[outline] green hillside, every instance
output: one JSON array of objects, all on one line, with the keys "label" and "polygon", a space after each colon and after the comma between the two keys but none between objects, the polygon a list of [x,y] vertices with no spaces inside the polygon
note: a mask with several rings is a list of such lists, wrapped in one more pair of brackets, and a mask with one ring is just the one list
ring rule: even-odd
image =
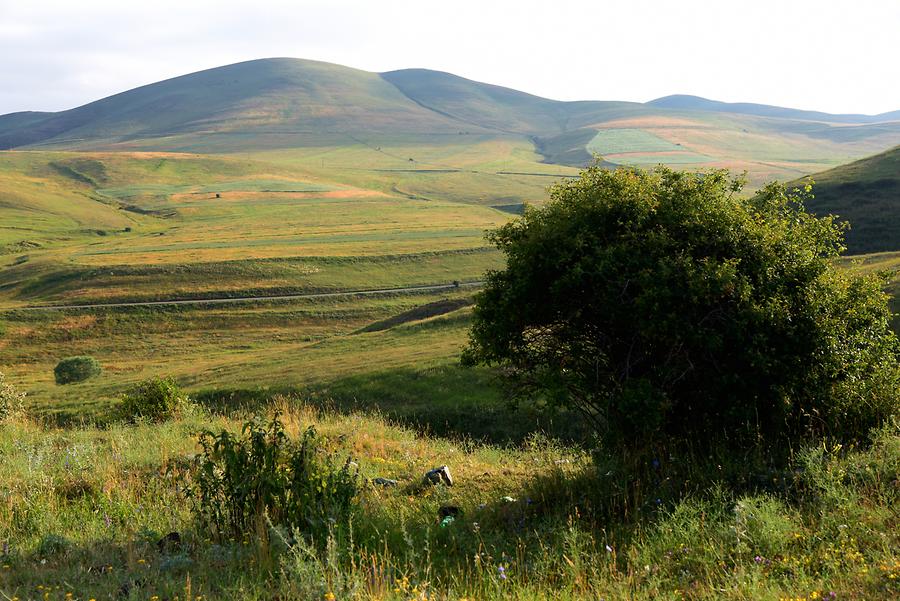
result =
[{"label": "green hillside", "polygon": [[554,101],[506,88],[469,80],[452,74],[424,69],[407,69],[382,74],[383,78],[393,84],[408,97],[424,107],[476,127],[487,127],[509,133],[547,134],[545,133],[565,131],[567,117],[564,103]]},{"label": "green hillside", "polygon": [[449,119],[417,105],[376,74],[322,62],[279,58],[244,62],[182,76],[127,91],[77,108],[50,115],[39,121],[22,124],[19,118],[9,128],[0,123],[0,148],[29,145],[84,147],[96,142],[117,142],[137,138],[146,139],[188,133],[206,137],[227,132],[262,135],[266,133],[299,134],[354,131],[457,132],[459,127]]},{"label": "green hillside", "polygon": [[498,130],[507,133],[525,134],[544,138],[579,130],[604,121],[632,116],[656,114],[661,112],[639,103],[611,101],[588,101],[566,102],[547,99],[504,87],[469,80],[452,74],[424,69],[407,69],[381,74],[384,78],[392,83],[407,96],[423,106],[466,123]]},{"label": "green hillside", "polygon": [[835,214],[850,223],[851,228],[846,237],[849,252],[853,254],[900,250],[900,146],[885,152],[813,175],[815,199],[810,203],[810,208],[821,214]]},{"label": "green hillside", "polygon": [[[244,62],[190,74],[137,88],[60,113],[23,112],[0,116],[0,148],[213,153],[296,151],[304,155],[361,147],[377,162],[376,152],[408,162],[404,169],[432,173],[436,170],[465,171],[464,163],[421,164],[418,149],[447,146],[522,145],[538,153],[540,162],[575,167],[586,165],[598,151],[610,165],[670,164],[721,167],[748,172],[753,186],[774,179],[793,179],[881,151],[900,143],[900,124],[895,115],[833,115],[745,104],[731,104],[680,97],[645,103],[605,101],[557,101],[424,68],[378,74],[327,63],[288,58],[276,58]],[[331,174],[343,178],[346,171]]]}]

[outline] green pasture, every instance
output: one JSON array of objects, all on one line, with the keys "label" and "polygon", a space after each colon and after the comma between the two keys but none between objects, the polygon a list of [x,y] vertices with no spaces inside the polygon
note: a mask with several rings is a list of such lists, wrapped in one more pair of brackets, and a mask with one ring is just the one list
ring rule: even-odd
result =
[{"label": "green pasture", "polygon": [[649,152],[676,152],[682,150],[679,146],[641,129],[622,128],[620,129],[604,129],[598,130],[594,137],[587,143],[586,148],[592,154],[644,153]]},{"label": "green pasture", "polygon": [[253,153],[253,157],[289,168],[295,168],[348,185],[421,200],[448,200],[465,204],[500,205],[527,202],[543,202],[547,197],[547,188],[560,178],[577,175],[578,168],[543,163],[532,142],[525,137],[512,135],[478,136],[394,136],[371,135],[341,141],[337,144]]},{"label": "green pasture", "polygon": [[[437,299],[471,295],[470,289],[437,293],[387,294],[377,296],[306,299],[220,305],[155,306],[88,310],[3,311],[0,315],[3,331],[0,341],[0,370],[30,394],[28,404],[33,411],[76,417],[101,414],[129,386],[152,375],[171,375],[193,390],[221,387],[251,390],[263,387],[300,387],[361,374],[397,369],[423,369],[455,362],[467,336],[468,310],[463,309],[374,332],[363,332],[364,327]],[[61,358],[76,355],[91,355],[100,361],[104,373],[84,383],[61,386],[54,384],[53,368]]]},{"label": "green pasture", "polygon": [[633,153],[604,155],[603,159],[616,165],[626,165],[641,166],[662,164],[671,165],[692,165],[707,164],[711,162],[710,158],[704,156],[686,152],[651,154]]}]

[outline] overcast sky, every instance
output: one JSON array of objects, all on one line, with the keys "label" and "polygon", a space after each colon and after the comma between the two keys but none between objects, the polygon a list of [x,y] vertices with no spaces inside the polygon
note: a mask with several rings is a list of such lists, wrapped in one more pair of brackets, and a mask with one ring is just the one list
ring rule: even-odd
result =
[{"label": "overcast sky", "polygon": [[415,67],[432,68],[557,99],[646,100],[674,93],[693,94],[726,101],[747,101],[831,112],[876,113],[900,109],[900,0],[584,0],[502,1],[310,0],[234,2],[226,0],[78,1],[0,0],[0,114],[22,110],[63,110],[147,83],[207,68],[255,58],[287,56],[322,60],[373,71]]}]

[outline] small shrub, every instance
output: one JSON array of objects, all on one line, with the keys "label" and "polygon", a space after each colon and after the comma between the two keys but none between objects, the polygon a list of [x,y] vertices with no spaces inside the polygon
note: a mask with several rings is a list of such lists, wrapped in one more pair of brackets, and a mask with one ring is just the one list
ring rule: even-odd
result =
[{"label": "small shrub", "polygon": [[12,385],[6,382],[3,373],[0,371],[0,423],[17,415],[24,413],[24,403],[25,393],[20,392]]},{"label": "small shrub", "polygon": [[75,356],[62,359],[57,365],[54,370],[55,380],[58,385],[82,382],[101,374],[101,369],[100,363],[92,357],[88,356]]},{"label": "small shrub", "polygon": [[140,382],[125,393],[121,406],[121,412],[126,419],[133,420],[142,418],[154,421],[163,421],[173,417],[182,409],[189,404],[189,399],[172,377],[161,378],[155,377]]},{"label": "small shrub", "polygon": [[311,426],[296,443],[291,441],[284,432],[283,425],[277,415],[268,424],[258,419],[245,423],[240,434],[201,432],[199,439],[202,450],[186,492],[201,526],[215,536],[242,540],[252,533],[257,533],[267,518],[272,524],[295,529],[323,542],[333,527],[347,523],[358,489],[358,474],[349,461],[339,468],[335,467],[334,457],[323,452],[316,431]]},{"label": "small shrub", "polygon": [[37,552],[40,557],[45,558],[51,557],[63,554],[71,549],[72,543],[66,538],[62,536],[54,534],[46,534],[41,540],[38,546]]}]

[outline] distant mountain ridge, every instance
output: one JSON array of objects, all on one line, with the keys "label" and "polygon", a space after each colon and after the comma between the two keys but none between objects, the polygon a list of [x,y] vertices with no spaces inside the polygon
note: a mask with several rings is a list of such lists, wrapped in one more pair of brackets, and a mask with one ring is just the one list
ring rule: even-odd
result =
[{"label": "distant mountain ridge", "polygon": [[514,136],[528,138],[546,162],[580,167],[598,153],[612,164],[699,164],[748,169],[760,179],[772,174],[807,172],[877,152],[900,142],[900,111],[877,116],[836,115],[749,104],[731,104],[687,96],[672,96],[645,103],[610,101],[558,101],[425,68],[375,73],[323,62],[289,58],[270,58],[243,62],[193,73],[142,86],[65,111],[53,113],[21,112],[0,116],[0,149],[129,150],[224,152],[355,144],[388,145],[403,139],[414,144],[427,138],[430,144],[457,143],[459,136]]},{"label": "distant mountain ridge", "polygon": [[728,103],[691,95],[669,95],[645,103],[652,106],[672,109],[735,113],[777,118],[784,118],[835,123],[880,123],[900,120],[900,110],[873,115],[857,114],[832,114],[823,112],[797,109],[754,103]]}]

